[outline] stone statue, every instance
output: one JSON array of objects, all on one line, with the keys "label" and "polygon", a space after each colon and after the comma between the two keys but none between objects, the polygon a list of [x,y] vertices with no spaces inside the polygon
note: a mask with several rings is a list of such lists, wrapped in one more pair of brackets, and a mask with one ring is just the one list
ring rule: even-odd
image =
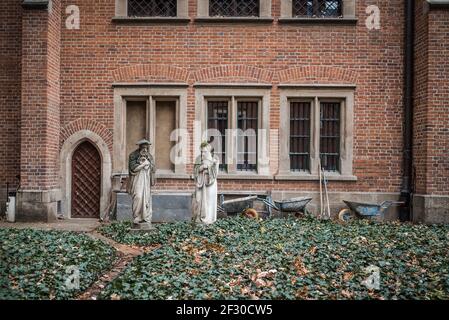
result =
[{"label": "stone statue", "polygon": [[136,150],[129,155],[129,173],[128,192],[132,198],[132,206],[134,227],[141,229],[152,229],[151,223],[152,219],[152,204],[151,187],[155,185],[155,165],[154,160],[148,149],[152,143],[145,139],[138,142],[139,149]]},{"label": "stone statue", "polygon": [[215,222],[217,218],[217,176],[219,168],[219,159],[212,155],[212,146],[206,142],[201,144],[201,155],[196,160],[194,168],[195,189],[194,204],[194,221],[206,224],[211,224]]}]

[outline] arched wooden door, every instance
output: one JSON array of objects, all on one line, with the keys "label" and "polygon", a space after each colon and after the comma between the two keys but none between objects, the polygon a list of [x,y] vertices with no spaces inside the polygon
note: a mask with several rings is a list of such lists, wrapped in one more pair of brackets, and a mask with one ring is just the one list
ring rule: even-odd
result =
[{"label": "arched wooden door", "polygon": [[71,206],[71,218],[99,218],[100,216],[101,179],[101,158],[99,152],[92,143],[87,141],[80,144],[75,150],[72,159],[72,183]]}]

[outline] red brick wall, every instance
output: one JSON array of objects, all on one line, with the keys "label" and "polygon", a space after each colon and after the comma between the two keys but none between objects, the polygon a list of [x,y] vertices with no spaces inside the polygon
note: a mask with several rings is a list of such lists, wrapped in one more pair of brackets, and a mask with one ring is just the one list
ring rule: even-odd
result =
[{"label": "red brick wall", "polygon": [[[16,177],[19,173],[20,157],[20,110],[21,100],[20,91],[21,71],[20,67],[21,39],[21,19],[22,9],[18,0],[1,0],[0,5],[0,107],[0,190],[6,187],[6,183],[9,183],[13,188],[17,183]],[[6,193],[2,192],[0,196],[1,201],[5,198]]]},{"label": "red brick wall", "polygon": [[[93,119],[113,131],[113,90],[111,86],[119,69],[136,65],[168,65],[182,69],[189,74],[189,83],[193,84],[195,77],[201,69],[213,67],[242,65],[254,67],[275,74],[271,82],[276,86],[282,70],[311,67],[312,74],[296,72],[290,82],[340,82],[348,74],[353,75],[357,85],[355,107],[354,146],[354,174],[359,178],[358,182],[331,182],[331,190],[340,190],[374,192],[400,192],[402,157],[402,143],[403,37],[403,0],[383,0],[375,1],[382,11],[381,30],[369,31],[365,25],[365,8],[374,2],[362,0],[357,1],[358,25],[287,25],[276,22],[264,24],[233,23],[210,24],[193,22],[186,24],[115,24],[110,20],[114,15],[114,1],[98,0],[63,0],[63,7],[72,4],[78,5],[81,12],[81,30],[62,30],[61,81],[61,123],[62,129],[80,118]],[[221,189],[294,190],[317,190],[318,184],[310,182],[221,181]],[[271,101],[270,126],[274,129],[279,128],[279,92],[274,85]],[[215,76],[214,81],[229,82],[254,81],[246,76],[231,73],[220,77]],[[188,101],[188,126],[192,127],[194,115],[194,89],[190,86]],[[171,188],[191,182],[175,181],[159,181],[159,188]],[[274,17],[280,16],[280,0],[273,0],[272,12]],[[272,168],[276,171],[277,161],[277,150],[271,150]],[[189,5],[190,16],[194,18],[196,11],[196,1],[190,0]],[[332,67],[329,72],[314,72],[323,67]],[[135,80],[139,80],[146,75],[136,75]]]},{"label": "red brick wall", "polygon": [[429,57],[428,98],[427,134],[428,144],[427,165],[428,171],[427,190],[427,194],[449,195],[449,82],[449,9],[440,9],[438,10],[431,10],[429,14],[429,42],[428,53]]},{"label": "red brick wall", "polygon": [[59,53],[60,41],[60,19],[61,9],[59,0],[53,1],[51,12],[44,10],[24,10],[22,24],[22,95],[21,126],[21,189],[26,190],[48,190],[58,187],[59,168],[58,163],[60,122],[59,111],[60,84],[59,80],[60,72]]},{"label": "red brick wall", "polygon": [[416,193],[421,194],[449,195],[449,132],[448,128],[449,122],[449,67],[448,63],[449,49],[449,10],[432,8],[429,12],[421,1],[416,8],[416,33],[417,37],[416,42],[415,94],[414,165],[416,172]]},{"label": "red brick wall", "polygon": [[413,152],[415,179],[414,178],[415,192],[419,194],[425,194],[427,183],[427,131],[426,129],[428,118],[427,108],[428,104],[428,92],[427,90],[428,82],[428,17],[424,5],[424,1],[417,1],[415,9],[416,13],[415,30],[415,76],[414,99],[414,139]]}]

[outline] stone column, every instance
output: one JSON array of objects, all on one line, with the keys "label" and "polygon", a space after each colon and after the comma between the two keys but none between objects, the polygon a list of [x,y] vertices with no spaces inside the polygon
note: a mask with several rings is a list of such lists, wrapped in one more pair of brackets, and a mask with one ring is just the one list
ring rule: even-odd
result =
[{"label": "stone column", "polygon": [[58,161],[59,155],[60,109],[60,39],[61,11],[60,0],[23,0],[22,33],[21,112],[20,151],[20,187],[17,197],[17,221],[51,221],[56,219],[57,213],[57,203],[60,198]]}]

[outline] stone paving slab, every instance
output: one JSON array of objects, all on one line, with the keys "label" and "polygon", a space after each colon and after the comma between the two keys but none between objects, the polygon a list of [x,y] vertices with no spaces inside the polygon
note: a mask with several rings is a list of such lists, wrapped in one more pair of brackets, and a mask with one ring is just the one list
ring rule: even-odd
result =
[{"label": "stone paving slab", "polygon": [[34,222],[36,223],[11,223],[4,221],[0,221],[0,228],[7,228],[26,229],[49,230],[67,231],[80,232],[92,232],[96,229],[101,226],[101,222],[97,219],[69,219],[65,220],[60,220],[56,222],[48,223]]}]

